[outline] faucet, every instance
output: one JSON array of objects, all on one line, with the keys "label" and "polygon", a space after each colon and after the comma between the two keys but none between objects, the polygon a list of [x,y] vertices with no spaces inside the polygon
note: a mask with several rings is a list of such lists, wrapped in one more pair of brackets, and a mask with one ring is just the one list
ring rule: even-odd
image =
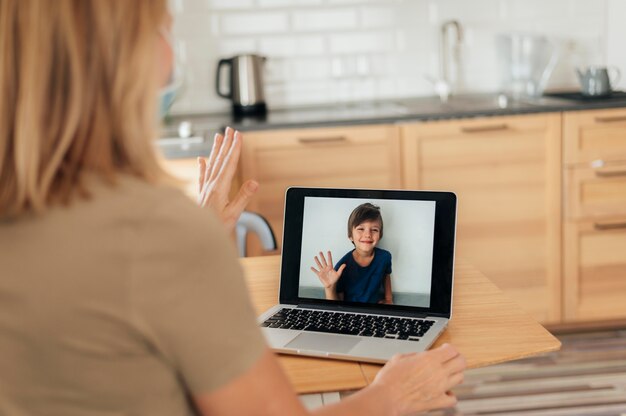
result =
[{"label": "faucet", "polygon": [[[448,85],[449,92],[453,93],[458,89],[461,83],[461,65],[460,46],[463,39],[463,33],[459,21],[455,20],[450,20],[445,22],[441,25],[440,50],[440,80],[444,82]],[[451,29],[454,29],[456,35],[452,46],[449,39]],[[452,63],[452,71],[449,63]]]}]

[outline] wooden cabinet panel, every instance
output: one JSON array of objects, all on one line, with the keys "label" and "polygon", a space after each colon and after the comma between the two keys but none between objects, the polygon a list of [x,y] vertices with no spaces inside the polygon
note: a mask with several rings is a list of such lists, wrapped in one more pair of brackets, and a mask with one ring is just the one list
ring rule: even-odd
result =
[{"label": "wooden cabinet panel", "polygon": [[578,321],[624,319],[626,314],[626,109],[596,110],[564,114],[564,171],[565,219],[563,240],[564,244],[564,319],[571,322]]},{"label": "wooden cabinet panel", "polygon": [[[389,188],[401,188],[399,135],[397,127],[389,125],[373,125],[371,126],[349,126],[343,127],[249,132],[245,133],[241,170],[241,178],[254,178],[260,182],[261,188],[249,206],[250,210],[261,213],[270,222],[280,243],[282,239],[284,196],[287,188],[293,186],[326,187]],[[249,247],[250,252],[255,253],[255,247]]]},{"label": "wooden cabinet panel", "polygon": [[[198,187],[199,175],[197,158],[192,158],[170,159],[164,161],[164,168],[173,176],[180,181],[179,186],[182,191],[191,199],[195,202],[198,200]],[[235,197],[240,188],[242,183],[237,175],[233,179],[230,194],[231,198]]]},{"label": "wooden cabinet panel", "polygon": [[607,216],[626,215],[626,161],[599,168],[575,168],[567,169],[565,175],[566,215],[568,219],[575,219],[594,218]]},{"label": "wooden cabinet panel", "polygon": [[418,189],[435,189],[450,190],[458,194],[457,256],[466,259],[482,271],[524,308],[542,322],[558,322],[560,318],[560,152],[560,114],[543,114],[528,116],[501,117],[426,123],[407,125],[401,129],[405,186]]},{"label": "wooden cabinet panel", "polygon": [[626,161],[626,108],[619,109],[585,111],[564,113],[564,163],[569,164],[587,164],[595,160],[612,161]]},{"label": "wooden cabinet panel", "polygon": [[564,231],[564,246],[565,270],[567,280],[564,287],[565,299],[565,319],[569,321],[622,319],[626,318],[626,216],[600,221],[588,221],[577,223],[572,222],[566,223]]},{"label": "wooden cabinet panel", "polygon": [[184,158],[180,159],[169,159],[164,162],[164,166],[167,171],[176,178],[180,180],[180,187],[185,193],[188,196],[195,201],[197,201],[198,195],[198,182],[199,178],[198,169],[198,163],[196,158]]}]

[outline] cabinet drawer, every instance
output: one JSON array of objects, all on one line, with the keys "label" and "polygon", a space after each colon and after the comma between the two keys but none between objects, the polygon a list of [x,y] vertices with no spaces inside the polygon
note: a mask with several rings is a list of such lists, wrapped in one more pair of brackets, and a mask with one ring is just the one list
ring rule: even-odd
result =
[{"label": "cabinet drawer", "polygon": [[180,187],[185,193],[188,196],[195,201],[198,197],[198,182],[199,178],[198,163],[196,158],[185,158],[183,159],[170,159],[163,162],[166,170],[172,175],[181,181]]},{"label": "cabinet drawer", "polygon": [[[198,200],[199,191],[198,187],[199,173],[197,158],[185,158],[181,159],[167,159],[163,161],[164,168],[173,176],[180,181],[179,188],[191,199],[195,202]],[[236,175],[233,179],[230,193],[230,197],[234,198],[237,194],[242,183]]]},{"label": "cabinet drawer", "polygon": [[308,182],[312,179],[320,179],[322,183],[337,177],[352,176],[389,176],[391,166],[396,165],[397,155],[392,155],[390,150],[396,146],[397,135],[394,127],[385,126],[315,129],[306,129],[249,133],[245,146],[244,175],[249,172],[264,185],[276,181],[285,181],[294,185]]},{"label": "cabinet drawer", "polygon": [[578,168],[566,170],[566,218],[571,219],[593,218],[620,215],[626,215],[626,163],[609,165],[601,168]]},{"label": "cabinet drawer", "polygon": [[565,316],[567,320],[624,319],[626,314],[626,216],[603,221],[575,223],[571,222],[565,224],[565,282],[564,286],[565,294]]},{"label": "cabinet drawer", "polygon": [[593,161],[599,160],[608,161],[626,161],[626,109],[616,109],[612,110],[600,110],[564,113],[564,164],[588,164]]}]

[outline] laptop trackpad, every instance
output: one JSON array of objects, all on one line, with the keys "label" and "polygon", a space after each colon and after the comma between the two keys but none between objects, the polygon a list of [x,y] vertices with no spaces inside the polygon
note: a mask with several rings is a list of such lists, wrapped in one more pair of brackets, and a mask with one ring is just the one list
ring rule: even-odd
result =
[{"label": "laptop trackpad", "polygon": [[301,350],[308,350],[335,353],[347,353],[356,345],[360,342],[359,338],[347,336],[305,332],[300,334],[285,346],[286,347]]}]

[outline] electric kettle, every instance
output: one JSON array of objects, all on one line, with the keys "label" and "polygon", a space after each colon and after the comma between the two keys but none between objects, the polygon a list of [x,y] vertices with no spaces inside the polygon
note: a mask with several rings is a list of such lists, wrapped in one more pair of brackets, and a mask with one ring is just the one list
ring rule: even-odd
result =
[{"label": "electric kettle", "polygon": [[[216,91],[219,96],[232,100],[233,113],[237,116],[244,116],[261,115],[265,114],[267,110],[264,96],[263,81],[263,65],[266,59],[265,57],[252,54],[238,55],[228,59],[221,59],[218,63],[216,77]],[[223,85],[221,76],[225,71],[229,78],[225,84],[229,86],[227,91],[222,90]]]}]

